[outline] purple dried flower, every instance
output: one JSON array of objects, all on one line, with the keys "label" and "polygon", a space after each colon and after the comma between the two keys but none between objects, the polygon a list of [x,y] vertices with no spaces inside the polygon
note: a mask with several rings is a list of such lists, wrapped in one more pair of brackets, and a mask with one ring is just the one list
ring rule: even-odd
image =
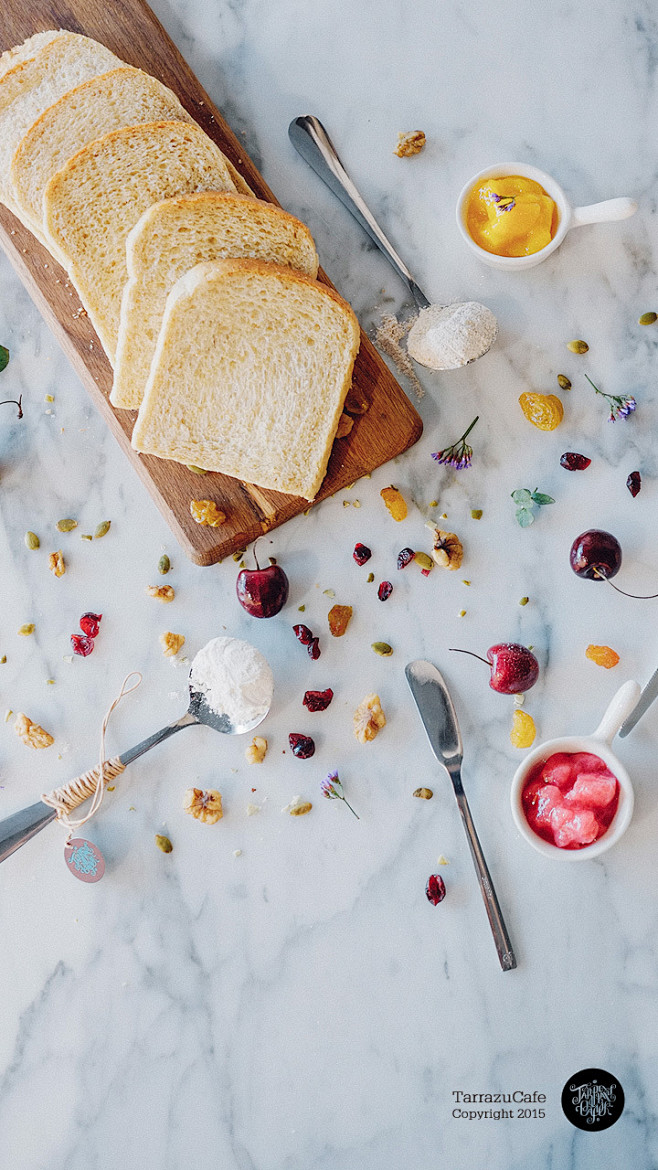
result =
[{"label": "purple dried flower", "polygon": [[329,799],[339,799],[343,801],[357,819],[360,819],[344,795],[342,783],[339,778],[337,770],[329,773],[321,783],[321,790],[323,795]]},{"label": "purple dried flower", "polygon": [[586,374],[585,376],[596,393],[605,398],[610,408],[610,413],[607,420],[613,422],[620,418],[626,418],[637,409],[637,404],[635,398],[630,395],[611,395],[601,391]]},{"label": "purple dried flower", "polygon": [[465,441],[470,432],[478,421],[478,415],[458,440],[448,447],[435,453],[431,456],[437,463],[452,466],[455,470],[461,470],[471,466],[473,450]]}]

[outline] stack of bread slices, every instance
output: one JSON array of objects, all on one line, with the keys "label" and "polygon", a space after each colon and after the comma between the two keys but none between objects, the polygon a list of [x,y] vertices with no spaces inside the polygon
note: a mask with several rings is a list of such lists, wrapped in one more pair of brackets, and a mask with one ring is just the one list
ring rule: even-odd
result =
[{"label": "stack of bread slices", "polygon": [[354,313],[336,292],[317,281],[318,260],[313,239],[305,225],[276,206],[256,198],[244,179],[168,88],[145,72],[127,65],[99,43],[76,33],[53,30],[38,34],[0,57],[0,199],[50,251],[70,276],[115,372],[110,401],[118,408],[139,410],[131,441],[136,450],[234,476],[259,486],[314,499],[322,483],[359,345],[359,328]]}]

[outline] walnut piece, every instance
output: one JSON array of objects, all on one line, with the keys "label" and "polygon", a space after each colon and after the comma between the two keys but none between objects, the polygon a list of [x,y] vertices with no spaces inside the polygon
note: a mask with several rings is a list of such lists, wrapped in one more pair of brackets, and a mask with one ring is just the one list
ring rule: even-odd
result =
[{"label": "walnut piece", "polygon": [[219,509],[213,501],[205,499],[193,499],[190,503],[190,511],[194,520],[202,526],[219,527],[226,521],[226,514]]},{"label": "walnut piece", "polygon": [[426,137],[424,132],[420,131],[414,131],[412,132],[398,133],[398,144],[394,153],[399,157],[404,157],[416,155],[422,151],[426,144]]},{"label": "walnut piece", "polygon": [[185,811],[204,823],[213,824],[222,819],[223,815],[221,793],[216,790],[203,790],[196,788],[190,788],[185,791],[183,806]]},{"label": "walnut piece", "polygon": [[48,566],[49,570],[58,578],[64,575],[66,567],[62,551],[59,550],[49,555]]},{"label": "walnut piece", "polygon": [[386,719],[382,709],[379,697],[375,692],[367,695],[357,708],[353,715],[354,735],[360,743],[366,743],[373,740],[386,723]]},{"label": "walnut piece", "polygon": [[434,534],[432,556],[437,565],[448,568],[450,570],[456,570],[461,566],[463,557],[463,549],[460,539],[454,534],[435,527]]},{"label": "walnut piece", "polygon": [[246,748],[245,755],[247,762],[251,764],[261,763],[264,759],[266,754],[268,745],[266,739],[257,735],[253,739],[251,744]]},{"label": "walnut piece", "polygon": [[159,640],[162,646],[164,656],[170,657],[174,657],[182,647],[185,641],[185,636],[168,631],[159,636]]},{"label": "walnut piece", "polygon": [[161,586],[147,586],[146,591],[149,596],[158,600],[164,603],[168,603],[173,601],[175,597],[175,592],[172,586],[166,585]]},{"label": "walnut piece", "polygon": [[25,745],[37,749],[42,749],[52,745],[54,741],[54,737],[37,724],[32,721],[23,713],[18,713],[14,726],[14,730],[21,739]]},{"label": "walnut piece", "polygon": [[350,433],[354,423],[354,419],[344,412],[340,417],[335,437],[338,439],[344,437]]}]

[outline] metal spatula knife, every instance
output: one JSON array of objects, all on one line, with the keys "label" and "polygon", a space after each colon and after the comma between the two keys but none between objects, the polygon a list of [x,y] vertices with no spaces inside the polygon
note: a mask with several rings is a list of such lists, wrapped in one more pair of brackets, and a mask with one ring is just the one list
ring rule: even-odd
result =
[{"label": "metal spatula knife", "polygon": [[465,830],[501,966],[504,971],[516,968],[516,960],[511,943],[462,785],[461,772],[463,749],[459,727],[454,707],[446,685],[440,673],[434,665],[424,660],[416,660],[406,667],[406,676],[435,756],[450,777]]}]

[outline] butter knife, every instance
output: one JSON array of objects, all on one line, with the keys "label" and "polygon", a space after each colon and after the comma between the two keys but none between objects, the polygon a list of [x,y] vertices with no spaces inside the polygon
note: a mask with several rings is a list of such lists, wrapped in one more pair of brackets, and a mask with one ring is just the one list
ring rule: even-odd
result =
[{"label": "butter knife", "polygon": [[461,779],[461,767],[463,759],[463,746],[455,710],[445,681],[435,666],[427,661],[417,660],[407,665],[405,673],[434,755],[450,777],[472,856],[501,967],[504,972],[516,968],[516,959],[471,814]]},{"label": "butter knife", "polygon": [[656,670],[642,691],[636,705],[624,722],[619,730],[618,735],[622,738],[626,737],[634,728],[642,717],[658,696],[658,670]]}]

